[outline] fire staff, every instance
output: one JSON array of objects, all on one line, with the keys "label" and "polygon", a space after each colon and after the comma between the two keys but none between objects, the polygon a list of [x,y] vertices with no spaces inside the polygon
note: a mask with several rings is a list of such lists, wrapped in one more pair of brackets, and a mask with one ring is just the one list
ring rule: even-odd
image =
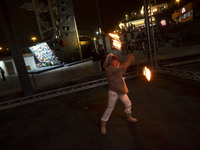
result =
[{"label": "fire staff", "polygon": [[117,56],[113,55],[114,54],[108,54],[104,63],[104,67],[106,72],[106,77],[107,75],[109,85],[108,96],[108,104],[106,109],[102,117],[101,118],[101,132],[102,134],[106,134],[106,124],[113,110],[118,99],[120,99],[123,103],[125,107],[125,112],[127,116],[127,120],[135,123],[136,121],[137,123],[137,119],[132,117],[132,110],[131,112],[132,105],[130,100],[127,94],[128,93],[128,89],[124,80],[123,76],[130,65],[131,63],[135,61],[135,56],[134,58],[133,54],[128,54],[128,56],[124,63],[120,65]]}]

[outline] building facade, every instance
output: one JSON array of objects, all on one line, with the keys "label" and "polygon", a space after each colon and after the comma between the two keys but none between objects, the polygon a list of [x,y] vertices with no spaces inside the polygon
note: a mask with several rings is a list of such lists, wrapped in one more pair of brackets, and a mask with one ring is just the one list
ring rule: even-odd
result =
[{"label": "building facade", "polygon": [[195,1],[191,2],[186,5],[178,10],[175,11],[172,15],[172,19],[176,24],[185,22],[192,21],[196,19],[200,19],[200,2],[198,1]]},{"label": "building facade", "polygon": [[[17,75],[17,71],[14,60],[12,57],[13,56],[7,56],[9,57],[4,57],[0,59],[0,66],[5,72],[5,76]],[[24,59],[27,70],[32,70],[36,69],[36,64],[34,56],[32,53],[27,53],[29,54],[23,54]]]}]

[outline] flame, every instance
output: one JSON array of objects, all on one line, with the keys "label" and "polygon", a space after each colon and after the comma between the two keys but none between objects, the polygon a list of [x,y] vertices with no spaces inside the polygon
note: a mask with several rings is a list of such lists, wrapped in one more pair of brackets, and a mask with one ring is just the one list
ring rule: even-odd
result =
[{"label": "flame", "polygon": [[111,33],[107,34],[111,37],[113,41],[112,44],[116,49],[121,50],[121,43],[119,35]]},{"label": "flame", "polygon": [[119,40],[119,36],[117,34],[109,33],[109,35],[113,38],[117,40]]},{"label": "flame", "polygon": [[121,48],[121,42],[116,40],[113,40],[113,45],[116,49],[120,50]]},{"label": "flame", "polygon": [[151,73],[150,69],[149,69],[145,66],[143,70],[143,74],[147,79],[149,82],[151,79]]}]

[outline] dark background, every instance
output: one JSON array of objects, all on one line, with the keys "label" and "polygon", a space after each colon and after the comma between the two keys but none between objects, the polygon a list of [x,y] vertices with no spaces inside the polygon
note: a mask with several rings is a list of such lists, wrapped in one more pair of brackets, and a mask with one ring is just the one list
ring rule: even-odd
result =
[{"label": "dark background", "polygon": [[[28,11],[24,9],[20,8],[25,2],[31,2],[31,0],[6,0],[7,3],[9,8],[9,13],[11,17],[12,22],[15,28],[17,36],[19,39],[19,41],[21,48],[32,45],[31,37],[34,36],[40,37],[39,34],[38,27],[36,21],[35,15],[33,11]],[[143,0],[98,0],[100,13],[101,17],[102,27],[105,32],[109,32],[113,31],[113,27],[124,17],[126,13],[135,12],[139,13],[140,10],[143,4]],[[94,34],[98,29],[98,16],[96,4],[96,0],[74,0],[74,8],[77,25],[78,29],[81,30],[89,30]],[[0,23],[0,46],[6,47],[4,46],[7,45],[7,41],[5,37],[4,32]],[[156,0],[157,4],[167,2],[173,2],[176,0]],[[180,4],[184,5],[190,1],[191,0],[181,0]]]}]

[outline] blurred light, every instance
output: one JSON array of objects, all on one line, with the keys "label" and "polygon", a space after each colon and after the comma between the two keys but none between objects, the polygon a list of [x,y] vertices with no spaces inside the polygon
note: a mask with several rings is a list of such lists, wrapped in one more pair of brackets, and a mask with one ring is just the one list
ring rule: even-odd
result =
[{"label": "blurred light", "polygon": [[128,18],[128,15],[127,14],[125,16],[127,22]]},{"label": "blurred light", "polygon": [[143,69],[143,74],[149,82],[151,79],[151,73],[150,69],[145,66]]},{"label": "blurred light", "polygon": [[113,45],[116,49],[121,50],[121,42],[117,40],[113,40]]},{"label": "blurred light", "polygon": [[166,26],[166,20],[162,19],[164,20],[160,20],[162,21],[160,22],[161,26]]},{"label": "blurred light", "polygon": [[112,46],[119,50],[121,50],[121,43],[120,38],[118,34],[109,33],[108,35],[111,37],[112,41]]},{"label": "blurred light", "polygon": [[184,12],[185,14],[186,10],[183,6],[182,11],[183,14]]},{"label": "blurred light", "polygon": [[120,38],[119,35],[111,33],[108,34],[108,35],[117,40],[121,39]]},{"label": "blurred light", "polygon": [[38,39],[37,38],[33,36],[31,39],[34,43],[36,43],[34,42]]},{"label": "blurred light", "polygon": [[2,49],[4,48],[0,47],[0,51],[4,50]]},{"label": "blurred light", "polygon": [[120,29],[122,29],[124,25],[125,24],[121,23],[119,25]]},{"label": "blurred light", "polygon": [[94,36],[93,40],[96,41],[96,38]]},{"label": "blurred light", "polygon": [[99,33],[97,30],[96,32],[97,36]]},{"label": "blurred light", "polygon": [[157,12],[157,8],[155,8],[154,7],[153,12]]},{"label": "blurred light", "polygon": [[101,35],[102,32],[101,28],[99,28],[99,32]]},{"label": "blurred light", "polygon": [[140,12],[142,16],[143,14],[144,16],[144,7],[143,5],[141,10]]}]

